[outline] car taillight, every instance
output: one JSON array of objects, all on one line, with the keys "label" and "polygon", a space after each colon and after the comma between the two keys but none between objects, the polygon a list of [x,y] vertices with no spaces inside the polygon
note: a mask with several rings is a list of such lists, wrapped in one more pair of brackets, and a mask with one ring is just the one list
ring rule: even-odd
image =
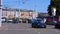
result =
[{"label": "car taillight", "polygon": [[60,23],[60,17],[59,15],[58,20]]}]

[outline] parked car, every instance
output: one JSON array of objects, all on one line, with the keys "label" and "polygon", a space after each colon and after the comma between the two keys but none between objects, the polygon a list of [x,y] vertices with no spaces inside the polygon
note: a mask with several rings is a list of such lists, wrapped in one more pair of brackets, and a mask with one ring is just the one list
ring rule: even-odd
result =
[{"label": "parked car", "polygon": [[54,21],[55,23],[55,28],[60,28],[60,16],[59,16],[55,19],[58,19]]},{"label": "parked car", "polygon": [[19,18],[13,18],[12,21],[12,23],[20,23],[21,21],[20,22]]},{"label": "parked car", "polygon": [[55,28],[60,28],[60,22],[56,21],[55,22]]},{"label": "parked car", "polygon": [[25,20],[22,20],[22,23],[26,23],[27,20],[23,19]]},{"label": "parked car", "polygon": [[32,23],[32,20],[31,22],[32,19],[27,19],[28,23]]},{"label": "parked car", "polygon": [[8,23],[12,23],[13,20],[11,18],[9,21],[8,19]]},{"label": "parked car", "polygon": [[46,24],[44,23],[43,19],[40,18],[32,20],[32,27],[35,28],[46,28]]},{"label": "parked car", "polygon": [[46,19],[46,24],[49,25],[54,25],[53,18],[52,16],[47,16]]},{"label": "parked car", "polygon": [[2,23],[8,22],[8,19],[6,17],[2,17]]}]

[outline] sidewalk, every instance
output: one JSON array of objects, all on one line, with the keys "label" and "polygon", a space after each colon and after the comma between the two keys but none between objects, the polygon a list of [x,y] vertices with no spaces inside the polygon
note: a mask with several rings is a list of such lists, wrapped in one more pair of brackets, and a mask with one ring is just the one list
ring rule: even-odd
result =
[{"label": "sidewalk", "polygon": [[1,25],[0,30],[8,30],[8,29],[5,23],[2,23],[2,27]]}]

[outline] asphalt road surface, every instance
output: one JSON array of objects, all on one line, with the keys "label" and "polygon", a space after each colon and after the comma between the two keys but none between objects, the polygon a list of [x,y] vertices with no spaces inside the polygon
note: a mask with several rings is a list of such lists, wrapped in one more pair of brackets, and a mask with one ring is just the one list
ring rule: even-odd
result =
[{"label": "asphalt road surface", "polygon": [[0,26],[0,34],[60,34],[60,29],[55,29],[53,25],[47,25],[47,28],[31,28],[31,24],[25,23],[14,24],[10,23],[4,23],[3,23],[1,28]]}]

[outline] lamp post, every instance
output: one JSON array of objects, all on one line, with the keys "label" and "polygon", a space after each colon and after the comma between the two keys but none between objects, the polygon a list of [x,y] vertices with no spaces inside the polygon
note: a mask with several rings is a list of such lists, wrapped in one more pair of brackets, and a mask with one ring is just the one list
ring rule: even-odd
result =
[{"label": "lamp post", "polygon": [[2,8],[1,4],[3,4],[1,2],[3,1],[1,0],[0,1],[0,28],[2,25]]}]

